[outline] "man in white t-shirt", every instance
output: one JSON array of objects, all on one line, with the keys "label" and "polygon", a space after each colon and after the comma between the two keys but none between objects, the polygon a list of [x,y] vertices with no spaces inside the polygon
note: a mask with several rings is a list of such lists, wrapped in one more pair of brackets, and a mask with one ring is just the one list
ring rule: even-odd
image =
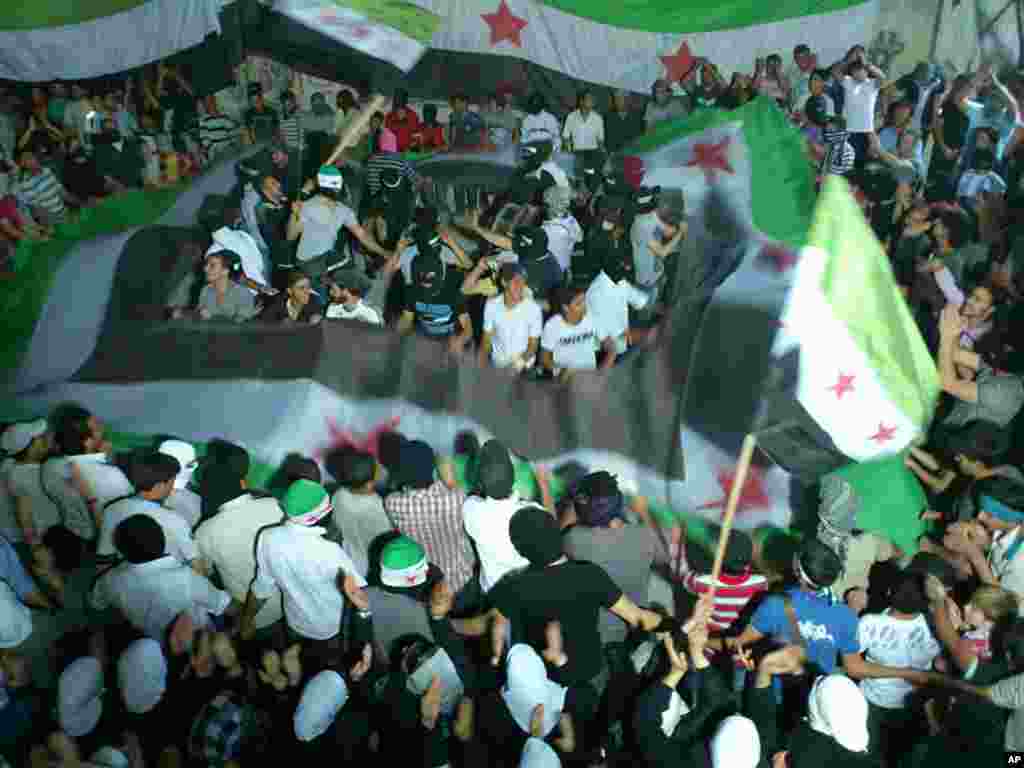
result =
[{"label": "man in white t-shirt", "polygon": [[502,293],[489,299],[484,307],[483,334],[478,354],[480,365],[486,367],[488,360],[496,367],[511,367],[521,371],[533,366],[539,345],[543,324],[543,316],[539,306],[532,298],[525,295],[527,270],[524,265],[515,262],[502,265],[500,272]]},{"label": "man in white t-shirt", "polygon": [[[917,574],[905,574],[897,584],[891,599],[891,607],[880,614],[870,614],[860,618],[857,631],[859,648],[867,662],[891,668],[928,671],[943,648],[932,634],[927,617],[928,604],[921,577]],[[914,742],[916,721],[921,719],[911,704],[912,684],[904,679],[887,677],[861,679],[860,687],[869,704],[868,728],[871,739],[870,751],[881,755],[888,764],[895,764],[895,758],[907,753]]]},{"label": "man in white t-shirt", "polygon": [[623,274],[615,274],[616,280],[603,269],[591,283],[586,293],[586,304],[588,313],[598,318],[612,339],[616,356],[624,354],[629,346],[629,333],[630,327],[629,316],[630,308],[639,310],[647,306],[650,299],[649,295],[632,285]]},{"label": "man in white t-shirt", "polygon": [[592,93],[588,90],[583,90],[578,97],[578,108],[567,116],[563,131],[563,138],[567,140],[567,147],[570,151],[577,152],[601,149],[604,144],[604,124],[602,116],[594,111],[594,99]]},{"label": "man in white t-shirt", "polygon": [[886,75],[877,67],[867,62],[862,52],[859,57],[850,65],[849,74],[842,78],[841,84],[844,92],[843,108],[848,134],[848,140],[856,152],[855,169],[859,170],[863,167],[868,155],[870,136],[875,132],[875,111],[879,92],[888,85],[884,80]]},{"label": "man in white t-shirt", "polygon": [[202,500],[198,493],[189,487],[198,466],[198,457],[194,447],[189,443],[178,440],[164,440],[158,447],[158,452],[176,458],[181,468],[174,481],[174,489],[164,501],[164,506],[182,517],[191,529],[197,525],[201,516]]},{"label": "man in white t-shirt", "polygon": [[[550,318],[545,325],[542,333],[540,358],[542,367],[564,381],[576,370],[608,370],[615,362],[614,342],[610,335],[601,325],[598,317],[586,310],[586,287],[582,285],[567,285],[557,291],[560,313]],[[597,357],[602,351],[604,356],[599,367]]]},{"label": "man in white t-shirt", "polygon": [[475,489],[465,500],[463,506],[464,527],[468,536],[473,540],[481,566],[479,579],[482,591],[486,593],[507,573],[528,566],[529,562],[515,549],[510,539],[509,522],[518,509],[527,504],[514,490],[515,471],[509,452],[499,441],[491,439],[481,448],[477,461]]}]

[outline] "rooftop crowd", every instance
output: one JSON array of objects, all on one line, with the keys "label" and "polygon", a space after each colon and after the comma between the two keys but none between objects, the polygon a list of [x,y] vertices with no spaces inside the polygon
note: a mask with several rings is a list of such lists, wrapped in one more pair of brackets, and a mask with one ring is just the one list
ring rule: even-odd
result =
[{"label": "rooftop crowd", "polygon": [[[44,239],[74,210],[128,188],[170,183],[244,142],[266,145],[237,163],[237,186],[200,215],[210,244],[192,276],[168,290],[167,315],[173,321],[308,324],[346,320],[383,324],[445,344],[449,353],[540,378],[598,375],[636,348],[702,267],[677,259],[687,232],[685,200],[670,190],[643,189],[621,151],[657,124],[709,108],[737,108],[753,98],[774,99],[806,137],[807,163],[817,175],[842,174],[853,183],[939,370],[943,393],[929,434],[904,459],[930,500],[918,513],[934,525],[913,556],[857,524],[862,501],[850,484],[829,476],[820,485],[817,535],[804,538],[791,562],[774,568],[748,533],[732,532],[716,587],[683,526],[659,526],[646,499],[623,493],[613,475],[580,470],[556,500],[548,470],[533,467],[538,498],[519,496],[512,456],[499,440],[463,440],[467,483],[426,444],[388,430],[374,437],[372,450],[340,449],[323,463],[291,456],[267,489],[249,488],[250,455],[228,439],[211,444],[201,462],[190,444],[162,437],[149,448],[116,455],[97,416],[76,405],[3,430],[1,477],[11,513],[0,524],[0,752],[11,766],[223,765],[298,755],[364,764],[374,758],[425,766],[706,765],[718,768],[929,765],[949,758],[1003,761],[1003,749],[1024,749],[1023,480],[1018,434],[1024,395],[1017,341],[1021,326],[1021,78],[989,69],[949,78],[925,63],[899,78],[872,65],[860,46],[829,66],[801,45],[788,66],[775,54],[728,81],[705,59],[680,83],[657,81],[642,109],[635,96],[617,92],[603,112],[590,89],[563,120],[535,93],[522,112],[502,93],[471,109],[466,95],[454,94],[444,123],[435,103],[416,110],[402,92],[380,113],[366,91],[341,91],[333,108],[322,95],[286,91],[272,107],[258,85],[239,121],[220,113],[216,96],[197,100],[185,75],[162,63],[133,81],[34,87],[14,110],[19,89],[7,89],[0,144],[8,172],[0,226],[7,240]],[[502,189],[436,182],[418,173],[409,153],[503,147],[518,144],[520,164]],[[33,625],[45,611],[58,621],[80,602],[89,621],[67,626],[47,653],[55,684],[33,680]],[[557,161],[559,151],[573,153],[573,174]]]}]

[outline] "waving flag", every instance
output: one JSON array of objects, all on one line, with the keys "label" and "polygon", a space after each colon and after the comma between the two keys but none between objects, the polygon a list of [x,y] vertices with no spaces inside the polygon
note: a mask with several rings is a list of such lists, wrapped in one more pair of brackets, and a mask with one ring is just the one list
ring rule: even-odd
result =
[{"label": "waving flag", "polygon": [[927,430],[940,389],[937,368],[895,283],[888,258],[868,225],[845,180],[830,175],[823,188],[806,247],[802,252],[782,320],[783,330],[776,347],[780,357],[796,349],[799,353],[797,399],[844,455],[858,461],[899,452]]}]

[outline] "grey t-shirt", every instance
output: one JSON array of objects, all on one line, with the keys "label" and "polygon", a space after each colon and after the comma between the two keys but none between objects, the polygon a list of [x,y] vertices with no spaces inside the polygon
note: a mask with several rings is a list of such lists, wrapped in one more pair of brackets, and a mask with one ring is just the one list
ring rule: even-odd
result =
[{"label": "grey t-shirt", "polygon": [[367,594],[373,615],[374,649],[376,658],[386,661],[389,657],[392,644],[403,635],[416,634],[432,640],[433,636],[428,617],[427,606],[406,595],[393,593],[382,587],[372,586],[367,588]]},{"label": "grey t-shirt", "polygon": [[297,252],[297,261],[304,262],[312,260],[333,249],[342,228],[357,225],[356,214],[347,206],[340,203],[331,205],[320,197],[315,197],[303,205],[300,216],[303,223],[303,229]]},{"label": "grey t-shirt", "polygon": [[[621,528],[599,528],[577,525],[567,530],[563,537],[564,552],[573,559],[589,561],[601,567],[618,587],[637,605],[646,605],[651,568],[658,545],[654,531],[644,525],[626,525]],[[622,642],[628,633],[628,628],[623,621],[608,611],[602,611],[600,623],[600,632],[603,643]]]},{"label": "grey t-shirt", "polygon": [[977,420],[992,422],[1001,427],[1007,427],[1024,403],[1024,384],[1017,375],[998,375],[989,365],[982,364],[978,371],[976,379],[978,390],[977,402],[958,401],[944,421],[946,427],[961,427]]},{"label": "grey t-shirt", "polygon": [[655,286],[661,278],[664,272],[664,262],[650,250],[649,244],[652,240],[661,239],[659,230],[661,226],[654,212],[637,216],[633,223],[631,231],[631,238],[633,250],[635,275],[635,283],[642,288],[649,289]]}]

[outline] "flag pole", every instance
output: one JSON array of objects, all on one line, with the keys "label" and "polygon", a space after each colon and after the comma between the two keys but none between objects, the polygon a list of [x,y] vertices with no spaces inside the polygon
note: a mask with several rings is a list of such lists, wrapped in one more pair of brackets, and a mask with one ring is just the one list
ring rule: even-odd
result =
[{"label": "flag pole", "polygon": [[735,513],[738,506],[757,443],[757,437],[753,434],[748,434],[745,438],[742,446],[734,480],[729,493],[724,514],[711,575],[709,594],[714,595],[722,567]]}]

